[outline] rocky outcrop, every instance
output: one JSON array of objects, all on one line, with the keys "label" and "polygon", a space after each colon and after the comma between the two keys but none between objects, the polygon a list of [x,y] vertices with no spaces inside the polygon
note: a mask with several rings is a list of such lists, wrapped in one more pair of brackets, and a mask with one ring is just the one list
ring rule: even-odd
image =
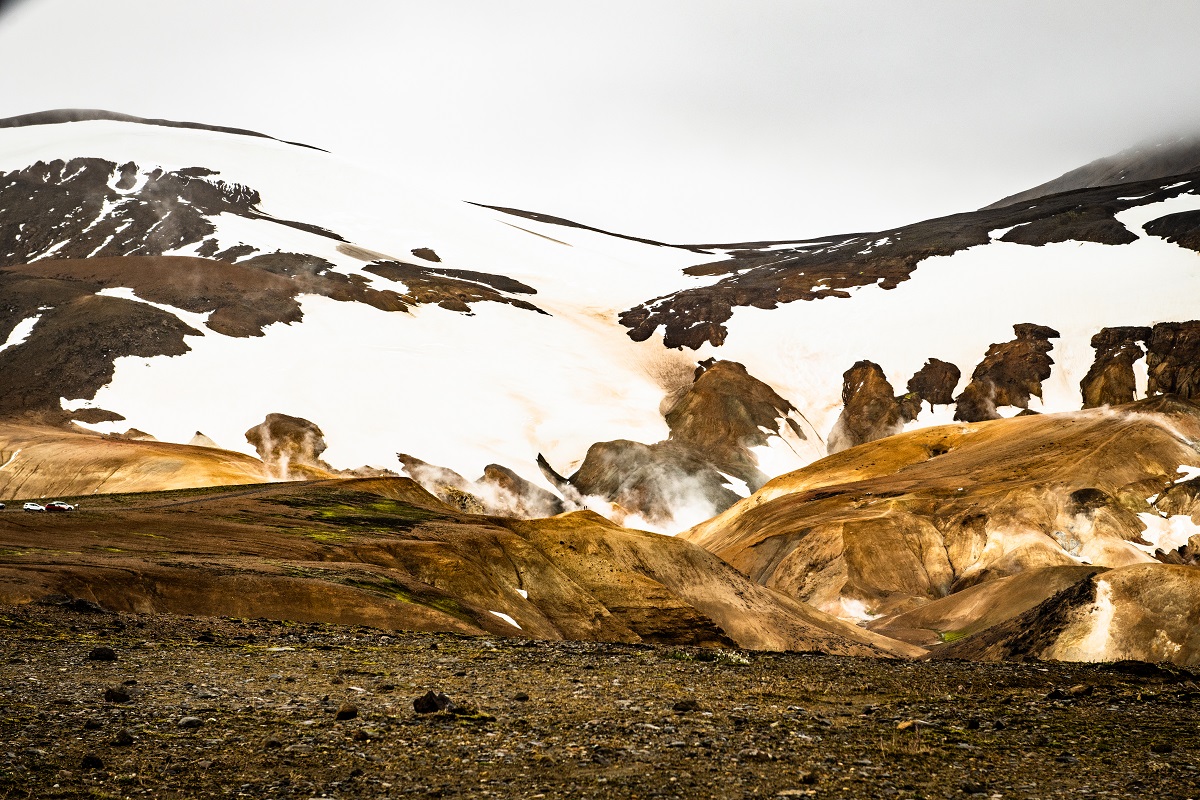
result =
[{"label": "rocky outcrop", "polygon": [[322,430],[314,423],[305,419],[277,413],[269,413],[263,422],[246,431],[245,436],[248,442],[254,446],[261,460],[272,475],[285,480],[297,480],[315,477],[325,477],[334,470],[319,457],[327,448]]},{"label": "rocky outcrop", "polygon": [[961,370],[954,364],[934,358],[929,358],[921,369],[916,372],[908,382],[906,387],[909,394],[914,395],[922,401],[929,403],[931,408],[935,405],[948,405],[954,403],[954,392],[961,377]]},{"label": "rocky outcrop", "polygon": [[1014,324],[1015,340],[992,345],[972,374],[971,380],[956,400],[955,420],[973,422],[999,418],[998,407],[1011,406],[1027,409],[1031,395],[1041,398],[1041,383],[1050,377],[1053,360],[1048,354],[1053,347],[1049,340],[1060,336],[1059,332],[1046,326],[1028,323]]},{"label": "rocky outcrop", "polygon": [[543,458],[539,459],[544,475],[566,492],[574,492],[583,497],[594,496],[613,504],[614,520],[636,517],[631,523],[673,528],[691,524],[722,511],[740,498],[731,488],[737,478],[752,491],[763,484],[767,477],[759,468],[754,449],[769,446],[776,436],[796,451],[817,444],[815,432],[796,408],[767,385],[750,375],[741,363],[709,359],[698,364],[693,381],[663,413],[671,433],[667,440],[652,444],[621,440],[593,444],[576,473],[564,479]]},{"label": "rocky outcrop", "polygon": [[1184,398],[1200,398],[1200,321],[1193,320],[1185,322],[1167,322],[1154,325],[1147,341],[1148,394],[1174,394]]},{"label": "rocky outcrop", "polygon": [[808,439],[801,424],[802,417],[797,409],[768,385],[750,375],[744,365],[736,362],[709,359],[698,364],[693,383],[663,415],[670,431],[669,439],[689,446],[719,470],[746,482],[752,492],[768,479],[760,470],[751,448],[766,446],[770,436],[786,432],[800,440]]},{"label": "rocky outcrop", "polygon": [[1180,246],[1200,253],[1200,211],[1188,211],[1168,215],[1154,220],[1143,226],[1144,230],[1149,234],[1163,238]]},{"label": "rocky outcrop", "polygon": [[[731,506],[740,498],[729,487],[726,479],[703,454],[686,444],[669,440],[649,445],[627,440],[616,440],[592,445],[578,471],[568,479],[570,484],[580,495],[600,497],[613,504],[613,519],[620,524],[667,526],[682,518],[698,521]],[[645,522],[627,518],[636,516]]]},{"label": "rocky outcrop", "polygon": [[397,453],[397,457],[407,474],[427,491],[447,504],[464,512],[528,519],[552,516],[583,507],[565,500],[523,478],[512,470],[497,464],[488,465],[479,479],[472,481],[452,470],[429,463],[408,454]]},{"label": "rocky outcrop", "polygon": [[1091,338],[1091,345],[1097,353],[1091,368],[1080,384],[1084,408],[1089,408],[1133,402],[1136,398],[1136,381],[1133,365],[1146,353],[1140,343],[1150,336],[1150,327],[1112,327],[1102,329]]},{"label": "rocky outcrop", "polygon": [[894,391],[879,365],[869,361],[864,360],[856,363],[844,373],[842,395],[843,409],[828,437],[828,453],[833,454],[851,447],[898,433],[907,419],[902,413],[901,404],[894,395]]},{"label": "rocky outcrop", "polygon": [[1084,241],[1110,245],[1121,245],[1136,241],[1138,237],[1115,219],[1111,211],[1103,208],[1085,208],[1081,207],[1014,227],[999,239],[1002,241],[1034,246],[1067,241]]}]

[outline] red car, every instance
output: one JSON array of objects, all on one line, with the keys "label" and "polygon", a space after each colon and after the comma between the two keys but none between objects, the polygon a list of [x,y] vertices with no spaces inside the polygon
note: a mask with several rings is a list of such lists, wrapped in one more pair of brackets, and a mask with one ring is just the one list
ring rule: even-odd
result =
[{"label": "red car", "polygon": [[76,510],[73,505],[60,501],[53,501],[45,504],[45,511],[50,512],[70,512]]}]

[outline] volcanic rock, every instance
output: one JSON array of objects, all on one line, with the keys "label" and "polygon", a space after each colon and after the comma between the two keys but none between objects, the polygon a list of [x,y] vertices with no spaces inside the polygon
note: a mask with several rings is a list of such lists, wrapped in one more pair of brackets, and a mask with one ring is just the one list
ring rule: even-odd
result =
[{"label": "volcanic rock", "polygon": [[333,469],[319,458],[326,448],[323,431],[314,423],[305,419],[277,413],[269,413],[261,424],[246,431],[245,436],[248,442],[254,446],[263,462],[271,473],[283,479],[300,479],[326,476]]},{"label": "volcanic rock", "polygon": [[1184,398],[1200,398],[1200,321],[1194,320],[1185,322],[1168,322],[1155,324],[1147,341],[1148,395],[1161,394],[1174,394]]},{"label": "volcanic rock", "polygon": [[1041,397],[1041,383],[1050,377],[1053,361],[1048,354],[1053,347],[1049,340],[1061,334],[1049,327],[1028,323],[1014,324],[1015,340],[992,345],[972,374],[972,379],[956,401],[955,420],[973,422],[1000,418],[997,408],[1007,406],[1027,409],[1030,396]]},{"label": "volcanic rock", "polygon": [[1144,225],[1144,229],[1147,233],[1160,237],[1189,249],[1200,252],[1200,211],[1188,211],[1168,215],[1154,220]]},{"label": "volcanic rock", "polygon": [[961,370],[954,364],[934,358],[929,358],[921,369],[916,372],[908,382],[906,387],[909,394],[914,394],[921,400],[930,404],[930,406],[951,404],[955,401],[953,394],[961,377]]},{"label": "volcanic rock", "polygon": [[902,429],[904,421],[899,401],[894,395],[894,390],[878,364],[864,360],[856,363],[844,373],[842,395],[843,409],[828,437],[828,453],[833,454],[851,447],[898,433]]},{"label": "volcanic rock", "polygon": [[669,439],[689,445],[719,470],[743,480],[753,492],[767,480],[750,448],[767,446],[769,437],[778,436],[801,440],[808,439],[801,424],[803,418],[795,407],[765,383],[750,375],[744,365],[731,361],[707,359],[698,366],[692,383],[663,415],[670,431]]},{"label": "volcanic rock", "polygon": [[1146,353],[1139,343],[1149,338],[1152,329],[1145,327],[1113,327],[1102,329],[1091,338],[1091,345],[1097,353],[1091,368],[1080,384],[1084,409],[1107,405],[1116,405],[1132,402],[1136,399],[1136,381],[1133,364]]}]

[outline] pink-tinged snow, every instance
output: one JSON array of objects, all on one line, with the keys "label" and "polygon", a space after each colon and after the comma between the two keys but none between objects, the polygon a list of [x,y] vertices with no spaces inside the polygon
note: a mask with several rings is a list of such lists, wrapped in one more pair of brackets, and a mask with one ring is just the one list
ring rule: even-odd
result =
[{"label": "pink-tinged snow", "polygon": [[[829,433],[841,409],[842,373],[861,358],[879,363],[898,393],[929,357],[958,364],[966,381],[991,344],[1012,340],[1014,323],[1029,322],[1052,326],[1063,335],[1052,342],[1053,373],[1043,386],[1042,411],[1078,410],[1081,404],[1079,383],[1095,359],[1089,340],[1102,327],[1194,319],[1200,290],[1200,254],[1143,233],[1140,225],[1166,214],[1200,209],[1200,196],[1184,195],[1164,202],[1123,212],[1117,217],[1142,238],[1128,245],[1114,246],[1071,241],[1035,247],[998,241],[920,262],[911,278],[890,291],[867,285],[847,299],[833,298],[787,304],[776,309],[737,308],[727,325],[730,334],[722,348],[703,347],[698,356],[728,358],[745,363],[750,372],[797,405],[821,432]],[[944,422],[944,410],[930,413],[927,405],[918,423]]]}]

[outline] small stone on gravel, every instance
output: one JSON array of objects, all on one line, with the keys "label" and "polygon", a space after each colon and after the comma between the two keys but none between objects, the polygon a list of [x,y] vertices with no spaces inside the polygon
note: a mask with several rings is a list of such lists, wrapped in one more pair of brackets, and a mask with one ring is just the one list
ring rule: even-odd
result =
[{"label": "small stone on gravel", "polygon": [[104,768],[104,763],[102,759],[93,754],[88,754],[83,756],[81,763],[81,768],[87,770],[98,770]]},{"label": "small stone on gravel", "polygon": [[122,729],[115,735],[113,743],[117,746],[131,746],[134,742],[134,738],[131,732],[127,729]]},{"label": "small stone on gravel", "polygon": [[355,705],[348,703],[342,703],[337,709],[335,716],[335,720],[348,720],[356,718],[360,712]]},{"label": "small stone on gravel", "polygon": [[204,724],[201,718],[194,716],[184,716],[177,721],[176,725],[181,728],[188,729],[195,729],[200,727]]},{"label": "small stone on gravel", "polygon": [[110,687],[105,690],[104,695],[104,701],[111,703],[127,703],[132,699],[127,691],[118,687]]},{"label": "small stone on gravel", "polygon": [[419,714],[431,714],[441,711],[452,710],[456,707],[452,700],[444,693],[436,693],[431,690],[424,695],[415,699],[413,703],[414,710]]},{"label": "small stone on gravel", "polygon": [[111,647],[101,646],[92,649],[87,656],[87,660],[98,661],[106,661],[111,662],[117,660],[117,654]]}]

